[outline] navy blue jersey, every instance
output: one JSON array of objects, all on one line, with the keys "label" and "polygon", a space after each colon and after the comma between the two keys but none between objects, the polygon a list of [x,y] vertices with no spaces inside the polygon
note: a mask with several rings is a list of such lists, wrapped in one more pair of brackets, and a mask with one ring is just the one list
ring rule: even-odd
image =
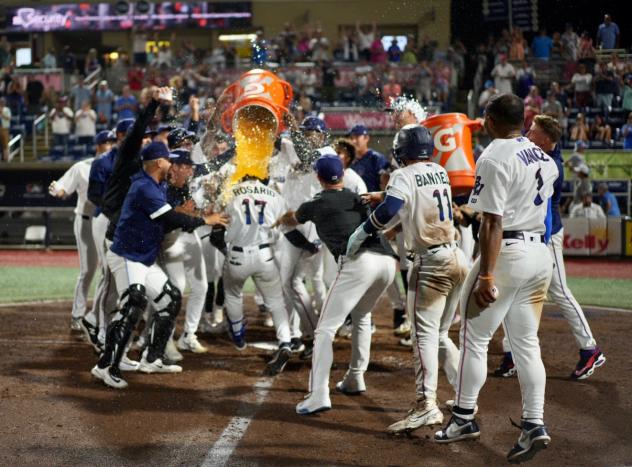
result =
[{"label": "navy blue jersey", "polygon": [[390,165],[387,159],[382,154],[371,149],[369,149],[365,155],[361,159],[356,158],[350,167],[363,179],[369,192],[380,191],[380,176],[389,169]]},{"label": "navy blue jersey", "polygon": [[551,231],[551,235],[554,235],[562,229],[563,225],[562,225],[560,208],[562,192],[562,188],[564,177],[563,158],[558,144],[552,151],[548,153],[548,154],[555,162],[559,171],[559,175],[557,179],[553,184],[554,192],[551,198],[551,212],[552,218]]},{"label": "navy blue jersey", "polygon": [[118,255],[131,261],[140,262],[150,267],[155,261],[164,237],[164,229],[163,222],[156,219],[173,208],[168,204],[166,192],[167,188],[165,183],[158,183],[143,170],[132,176],[132,183],[124,201],[114,235],[111,250]]},{"label": "navy blue jersey", "polygon": [[[106,152],[92,162],[89,177],[89,188],[90,194],[99,198],[102,199],[105,194],[107,187],[108,180],[110,179],[118,152],[117,147],[113,147],[110,151]],[[100,204],[96,206],[95,217],[99,215],[101,211],[101,207]],[[94,184],[92,190],[90,188],[90,184]]]}]

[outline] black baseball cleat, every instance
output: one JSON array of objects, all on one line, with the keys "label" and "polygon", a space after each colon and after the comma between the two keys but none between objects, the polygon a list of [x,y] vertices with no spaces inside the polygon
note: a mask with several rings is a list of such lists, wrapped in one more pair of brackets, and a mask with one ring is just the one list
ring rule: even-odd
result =
[{"label": "black baseball cleat", "polygon": [[313,352],[313,340],[304,340],[303,343],[305,348],[304,349],[300,355],[300,359],[303,360],[311,360]]},{"label": "black baseball cleat", "polygon": [[514,376],[518,372],[513,361],[511,352],[505,352],[502,360],[498,368],[494,371],[493,375],[496,377],[502,377],[506,378]]},{"label": "black baseball cleat", "polygon": [[584,350],[579,350],[580,358],[573,373],[571,374],[570,378],[574,380],[583,380],[588,378],[594,373],[595,369],[601,366],[606,362],[606,358],[598,347],[594,349]]},{"label": "black baseball cleat", "polygon": [[448,443],[472,439],[476,439],[480,437],[480,429],[475,419],[469,420],[464,419],[455,415],[453,415],[445,428],[435,433],[435,441],[438,443]]},{"label": "black baseball cleat", "polygon": [[269,376],[274,376],[282,372],[290,358],[292,353],[289,343],[283,343],[273,355],[271,360],[267,364],[265,374]]},{"label": "black baseball cleat", "polygon": [[305,346],[300,338],[291,338],[290,347],[292,353],[300,353],[304,351],[305,350]]},{"label": "black baseball cleat", "polygon": [[97,353],[101,353],[103,350],[102,345],[98,338],[98,333],[99,331],[97,327],[93,325],[83,317],[80,322],[81,327],[87,340],[92,346]]},{"label": "black baseball cleat", "polygon": [[521,426],[512,421],[511,424],[522,430],[518,441],[515,446],[511,449],[507,455],[508,463],[517,464],[531,460],[537,452],[546,448],[551,440],[545,425],[539,425],[523,420]]}]

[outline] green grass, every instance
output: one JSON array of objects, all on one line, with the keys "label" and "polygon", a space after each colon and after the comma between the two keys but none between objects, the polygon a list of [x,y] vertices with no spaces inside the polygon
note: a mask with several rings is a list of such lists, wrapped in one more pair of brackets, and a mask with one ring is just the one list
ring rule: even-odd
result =
[{"label": "green grass", "polygon": [[[1,267],[0,272],[0,303],[7,303],[42,300],[65,299],[72,299],[78,269],[74,268],[48,267]],[[621,279],[599,279],[570,277],[569,286],[580,303],[586,305],[595,305],[607,307],[632,308],[632,281]],[[250,293],[255,290],[250,280],[246,285],[246,292]],[[96,279],[93,283],[92,294]]]}]

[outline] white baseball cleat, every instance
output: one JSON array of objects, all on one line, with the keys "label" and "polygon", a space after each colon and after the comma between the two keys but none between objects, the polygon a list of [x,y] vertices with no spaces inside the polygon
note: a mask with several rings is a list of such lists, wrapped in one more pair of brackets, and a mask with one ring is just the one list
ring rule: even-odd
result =
[{"label": "white baseball cleat", "polygon": [[264,326],[267,327],[271,328],[274,327],[274,322],[272,316],[272,314],[268,312],[264,321]]},{"label": "white baseball cleat", "polygon": [[296,409],[297,414],[304,415],[313,414],[331,409],[331,401],[328,392],[321,392],[319,393],[309,393],[302,401],[297,404]]},{"label": "white baseball cleat", "polygon": [[199,342],[196,334],[192,333],[188,333],[184,332],[179,338],[176,345],[179,350],[185,351],[189,351],[193,353],[205,353],[209,350]]},{"label": "white baseball cleat", "polygon": [[127,355],[124,355],[120,362],[119,367],[121,371],[131,372],[138,371],[141,362],[130,359]]},{"label": "white baseball cleat", "polygon": [[82,329],[81,321],[83,319],[79,317],[79,318],[72,317],[70,327],[71,331],[82,331],[83,327]]},{"label": "white baseball cleat", "polygon": [[177,362],[182,361],[184,357],[182,355],[178,350],[172,336],[167,342],[164,353],[164,357],[168,360],[172,362]]},{"label": "white baseball cleat", "polygon": [[178,365],[172,365],[163,363],[161,359],[159,358],[152,362],[148,362],[144,354],[141,360],[139,371],[145,373],[178,373],[182,372],[182,367]]},{"label": "white baseball cleat", "polygon": [[480,436],[480,429],[475,419],[470,420],[466,420],[454,415],[453,415],[445,428],[435,433],[435,442],[440,443],[448,443],[465,440],[478,439]]},{"label": "white baseball cleat", "polygon": [[392,434],[396,434],[409,433],[423,426],[430,426],[440,424],[442,423],[444,418],[442,413],[436,404],[436,402],[422,401],[417,401],[414,408],[410,409],[407,415],[404,419],[394,423],[387,428],[387,433]]},{"label": "white baseball cleat", "polygon": [[342,381],[338,382],[336,385],[336,389],[337,391],[347,395],[357,395],[362,393],[366,391],[366,387],[363,375],[351,375],[350,371],[347,371]]},{"label": "white baseball cleat", "polygon": [[395,336],[405,336],[411,332],[411,325],[407,318],[404,322],[403,322],[393,331]]},{"label": "white baseball cleat", "polygon": [[110,371],[110,367],[104,368],[99,368],[97,364],[91,369],[91,374],[96,378],[102,381],[106,385],[113,388],[118,389],[124,389],[128,387],[128,383],[116,372]]}]

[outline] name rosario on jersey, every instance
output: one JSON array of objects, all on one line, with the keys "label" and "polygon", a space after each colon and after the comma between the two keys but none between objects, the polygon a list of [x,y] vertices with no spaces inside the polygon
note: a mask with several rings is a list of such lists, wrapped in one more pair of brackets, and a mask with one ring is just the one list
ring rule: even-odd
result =
[{"label": "name rosario on jersey", "polygon": [[523,163],[527,166],[533,163],[536,163],[540,161],[546,162],[550,160],[550,159],[543,150],[537,147],[523,149],[515,154],[521,159]]},{"label": "name rosario on jersey", "polygon": [[415,174],[415,178],[416,184],[419,187],[430,185],[434,185],[445,184],[450,185],[449,178],[445,172],[433,172],[435,173]]},{"label": "name rosario on jersey", "polygon": [[242,186],[233,188],[233,195],[236,196],[250,194],[265,194],[274,197],[278,196],[278,193],[270,188],[257,186]]}]

